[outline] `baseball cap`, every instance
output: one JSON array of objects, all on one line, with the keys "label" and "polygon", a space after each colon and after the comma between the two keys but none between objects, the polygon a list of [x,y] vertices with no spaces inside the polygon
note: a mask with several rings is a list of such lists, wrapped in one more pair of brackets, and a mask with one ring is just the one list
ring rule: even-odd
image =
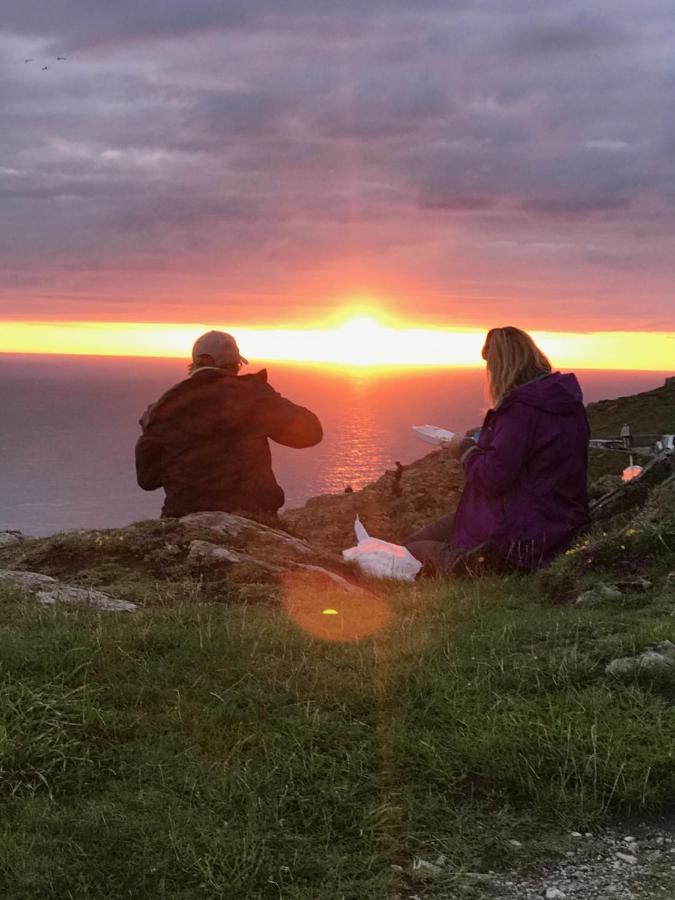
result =
[{"label": "baseball cap", "polygon": [[229,334],[220,331],[212,330],[200,336],[195,342],[192,349],[192,358],[195,363],[202,356],[206,355],[212,357],[215,365],[219,367],[239,363],[248,364],[248,360],[241,356],[235,338]]}]

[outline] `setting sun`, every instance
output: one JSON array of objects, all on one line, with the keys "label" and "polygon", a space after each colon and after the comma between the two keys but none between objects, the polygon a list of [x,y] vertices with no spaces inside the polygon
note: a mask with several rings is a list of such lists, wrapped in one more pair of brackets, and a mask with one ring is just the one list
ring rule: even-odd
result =
[{"label": "setting sun", "polygon": [[[231,323],[168,324],[164,323],[70,322],[5,322],[0,337],[0,352],[46,354],[186,358],[196,337],[210,328],[220,328],[235,334],[243,352],[253,361],[279,361],[363,368],[410,366],[482,366],[480,353],[486,329],[420,327],[391,319],[381,321],[376,313],[350,312],[340,322],[319,324],[315,327],[240,327]],[[535,338],[557,366],[596,369],[648,370],[659,371],[669,369],[675,356],[675,333],[636,333],[619,331],[589,333],[533,332]]]}]

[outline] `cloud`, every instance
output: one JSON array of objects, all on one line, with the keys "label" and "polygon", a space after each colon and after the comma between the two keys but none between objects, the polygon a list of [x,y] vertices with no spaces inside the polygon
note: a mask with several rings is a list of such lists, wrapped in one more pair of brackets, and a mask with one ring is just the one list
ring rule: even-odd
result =
[{"label": "cloud", "polygon": [[196,302],[188,285],[199,281],[200,305],[241,307],[241,296],[263,296],[280,319],[295,315],[299,303],[318,307],[358,291],[381,296],[408,315],[452,316],[479,323],[517,308],[539,328],[561,322],[562,305],[590,327],[604,322],[610,304],[616,319],[636,322],[634,296],[641,297],[637,323],[672,322],[671,269],[675,199],[672,182],[675,112],[670,103],[674,76],[675,14],[659,0],[646,0],[638,13],[630,0],[600,0],[591,8],[577,0],[560,7],[534,0],[469,2],[381,0],[335,4],[326,0],[161,0],[91,4],[88,0],[56,0],[48,5],[10,3],[0,33],[0,111],[3,123],[3,155],[0,161],[0,305],[13,316],[29,301],[37,310],[45,282],[53,286],[50,314],[75,307],[62,301],[76,279],[83,310],[142,295],[161,317],[169,299],[178,308]]}]

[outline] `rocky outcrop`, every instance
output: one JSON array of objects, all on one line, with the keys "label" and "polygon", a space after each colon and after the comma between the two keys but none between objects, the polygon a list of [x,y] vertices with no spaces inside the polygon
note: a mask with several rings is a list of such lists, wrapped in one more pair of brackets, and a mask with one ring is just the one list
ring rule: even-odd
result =
[{"label": "rocky outcrop", "polygon": [[137,608],[136,604],[113,597],[104,592],[76,585],[65,584],[52,577],[40,573],[2,569],[0,573],[0,582],[7,584],[33,596],[40,603],[45,605],[68,604],[91,607],[102,610],[116,612],[134,612]]},{"label": "rocky outcrop", "polygon": [[412,532],[456,509],[464,483],[462,466],[442,448],[411,463],[388,471],[376,481],[360,490],[338,495],[324,495],[312,498],[301,508],[288,510],[280,516],[284,526],[314,546],[338,552],[354,544],[354,523],[357,513],[370,534],[384,540],[400,543]]}]

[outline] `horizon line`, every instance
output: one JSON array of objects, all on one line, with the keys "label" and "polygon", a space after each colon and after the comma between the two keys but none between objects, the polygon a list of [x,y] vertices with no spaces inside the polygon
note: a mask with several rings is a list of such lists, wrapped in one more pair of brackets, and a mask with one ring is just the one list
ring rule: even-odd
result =
[{"label": "horizon line", "polygon": [[[487,329],[461,327],[429,328],[401,322],[394,324],[379,321],[377,316],[360,313],[333,326],[300,327],[235,325],[224,326],[189,323],[60,321],[4,321],[0,330],[0,353],[29,355],[180,359],[189,360],[193,342],[200,334],[214,328],[234,333],[244,356],[256,362],[271,362],[349,368],[481,368],[483,364],[480,353]],[[599,370],[668,372],[672,370],[675,357],[675,332],[628,332],[624,331],[586,332],[532,330],[531,335],[557,368]]]}]

